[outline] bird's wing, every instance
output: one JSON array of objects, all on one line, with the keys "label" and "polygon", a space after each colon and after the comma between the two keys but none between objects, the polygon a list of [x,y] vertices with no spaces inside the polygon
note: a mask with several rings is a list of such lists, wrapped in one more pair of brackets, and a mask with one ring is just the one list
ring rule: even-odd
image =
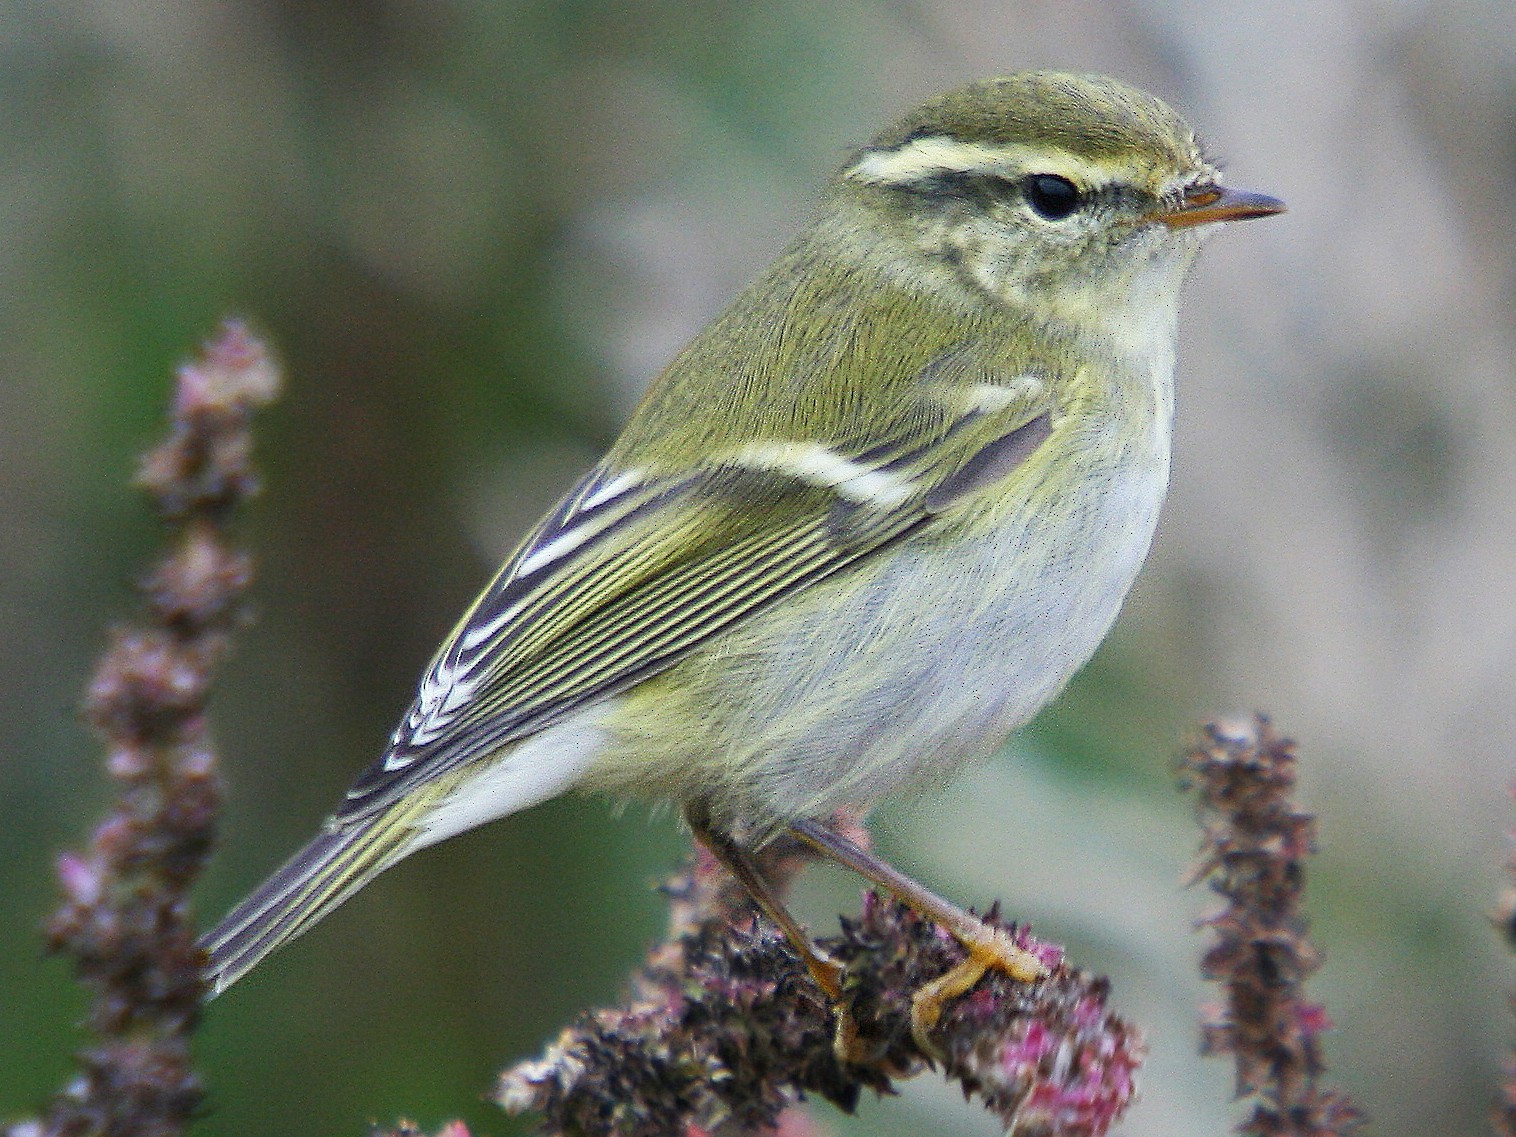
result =
[{"label": "bird's wing", "polygon": [[692,471],[668,477],[597,467],[569,492],[519,547],[439,650],[388,749],[354,784],[334,823],[371,816],[423,781],[540,729],[573,709],[626,688],[678,662],[702,642],[765,606],[855,563],[922,528],[1013,471],[1050,434],[1052,414],[1035,381],[974,397],[922,397],[885,435],[821,443],[772,441],[717,455]]}]

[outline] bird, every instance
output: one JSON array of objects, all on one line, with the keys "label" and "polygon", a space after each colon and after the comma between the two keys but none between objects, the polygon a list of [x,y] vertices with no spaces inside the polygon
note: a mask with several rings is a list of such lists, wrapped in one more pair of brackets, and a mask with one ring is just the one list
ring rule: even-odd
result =
[{"label": "bird", "polygon": [[975,82],[927,100],[850,154],[826,185],[812,221],[653,381],[612,447],[527,534],[443,641],[394,733],[313,839],[203,937],[205,987],[212,998],[397,862],[419,850],[573,789],[677,806],[695,838],[740,879],[835,1005],[842,971],[812,943],[762,876],[754,854],[782,834],[848,866],[941,924],[965,945],[966,964],[918,995],[912,1018],[919,1029],[989,966],[1031,980],[1046,970],[1005,933],[926,889],[843,835],[830,821],[843,810],[859,816],[888,796],[936,785],[997,748],[1061,690],[1107,635],[1146,557],[1169,482],[1179,290],[1199,245],[1225,224],[1282,212],[1280,200],[1228,187],[1185,121],[1158,98],[1105,76],[1035,71]]}]

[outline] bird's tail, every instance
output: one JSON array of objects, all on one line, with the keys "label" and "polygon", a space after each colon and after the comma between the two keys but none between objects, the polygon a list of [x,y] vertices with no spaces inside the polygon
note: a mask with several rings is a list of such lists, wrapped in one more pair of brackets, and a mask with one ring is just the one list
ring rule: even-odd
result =
[{"label": "bird's tail", "polygon": [[302,934],[411,849],[414,836],[406,810],[398,817],[380,815],[346,828],[331,828],[319,835],[266,880],[199,942],[210,958],[203,975],[210,987],[207,998],[214,998],[275,949]]}]

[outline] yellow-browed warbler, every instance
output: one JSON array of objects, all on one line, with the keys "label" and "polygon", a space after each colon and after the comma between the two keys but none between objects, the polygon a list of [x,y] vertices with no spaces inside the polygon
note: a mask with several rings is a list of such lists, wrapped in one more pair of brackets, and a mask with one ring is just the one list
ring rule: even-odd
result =
[{"label": "yellow-browed warbler", "polygon": [[679,804],[692,828],[786,931],[817,981],[835,998],[838,978],[767,889],[750,854],[767,839],[785,832],[859,870],[950,929],[968,947],[971,969],[988,965],[1033,978],[1041,967],[1004,937],[829,830],[828,818],[915,785],[932,784],[993,749],[1059,691],[1107,634],[1147,552],[1169,476],[1177,295],[1198,244],[1222,223],[1280,212],[1278,200],[1224,187],[1184,121],[1157,99],[1108,78],[1039,72],[977,83],[930,100],[852,155],[828,184],[815,221],[656,378],[617,443],[531,531],[442,644],[385,751],[362,773],[320,833],[207,936],[208,982],[218,992],[409,853],[576,787]]}]

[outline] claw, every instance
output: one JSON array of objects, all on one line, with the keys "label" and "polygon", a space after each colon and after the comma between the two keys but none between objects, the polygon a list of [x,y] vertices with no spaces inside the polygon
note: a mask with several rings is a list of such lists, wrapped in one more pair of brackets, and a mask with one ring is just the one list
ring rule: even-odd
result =
[{"label": "claw", "polygon": [[1049,970],[1036,956],[1017,945],[1006,931],[982,924],[980,934],[960,938],[968,957],[943,975],[917,989],[912,998],[911,1027],[914,1040],[923,1052],[939,1060],[946,1056],[929,1037],[939,1020],[945,1003],[970,991],[988,970],[993,968],[1020,982],[1031,982],[1049,975]]}]

